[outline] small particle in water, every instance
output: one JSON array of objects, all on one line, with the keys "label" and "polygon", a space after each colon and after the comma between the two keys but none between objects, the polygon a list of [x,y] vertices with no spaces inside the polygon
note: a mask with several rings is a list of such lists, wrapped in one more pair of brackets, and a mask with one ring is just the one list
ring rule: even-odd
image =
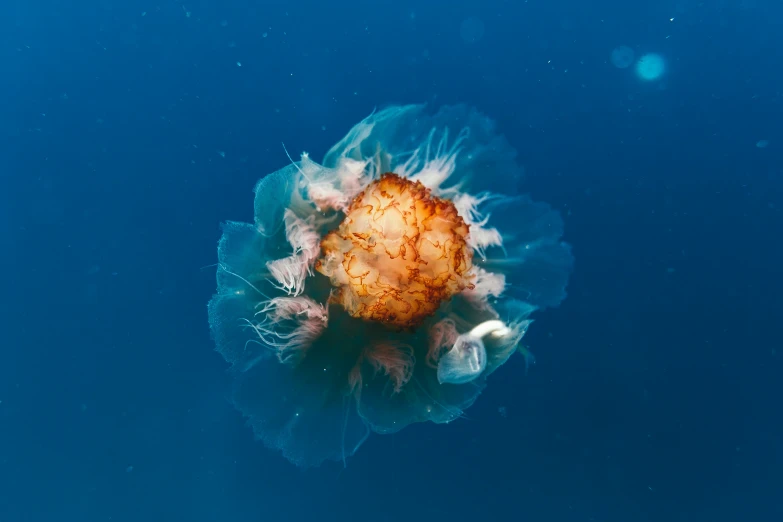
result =
[{"label": "small particle in water", "polygon": [[226,155],[224,151],[217,151],[218,154],[223,158],[225,158]]},{"label": "small particle in water", "polygon": [[129,473],[132,472],[134,468],[133,468],[132,464],[131,466],[128,466],[125,471],[127,472],[125,473]]},{"label": "small particle in water", "polygon": [[268,34],[267,32],[263,32],[262,35],[263,38],[265,38],[269,35]]},{"label": "small particle in water", "polygon": [[674,273],[675,272],[675,268],[670,267],[668,268],[667,269],[667,273],[670,274]]},{"label": "small particle in water", "polygon": [[769,144],[769,140],[759,140],[758,142],[757,140],[756,147],[759,148],[766,148]]},{"label": "small particle in water", "polygon": [[502,406],[498,408],[498,411],[501,416],[505,418],[507,417],[507,411],[506,407]]}]

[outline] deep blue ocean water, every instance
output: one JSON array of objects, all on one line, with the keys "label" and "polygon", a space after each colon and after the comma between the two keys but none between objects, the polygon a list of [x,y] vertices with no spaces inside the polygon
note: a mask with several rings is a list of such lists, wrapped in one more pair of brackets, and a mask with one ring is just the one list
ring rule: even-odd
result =
[{"label": "deep blue ocean water", "polygon": [[[777,27],[783,7],[772,0],[627,2],[558,0],[410,1],[100,1],[4,0],[0,6],[0,257],[2,298],[0,357],[0,521],[437,521],[508,520],[574,522],[783,521],[783,326],[783,93],[783,37]],[[216,245],[222,220],[252,220],[252,189],[257,179],[289,162],[282,146],[318,157],[376,106],[416,102],[471,104],[492,117],[517,151],[527,176],[519,188],[560,210],[576,261],[564,304],[540,314],[526,338],[538,361],[525,376],[524,360],[515,358],[496,373],[466,419],[446,425],[414,425],[395,435],[372,437],[344,469],[339,463],[303,472],[253,439],[252,432],[228,401],[229,375],[210,338],[205,306],[215,288]],[[666,71],[652,82],[611,63],[612,50],[621,45],[663,57]]]}]

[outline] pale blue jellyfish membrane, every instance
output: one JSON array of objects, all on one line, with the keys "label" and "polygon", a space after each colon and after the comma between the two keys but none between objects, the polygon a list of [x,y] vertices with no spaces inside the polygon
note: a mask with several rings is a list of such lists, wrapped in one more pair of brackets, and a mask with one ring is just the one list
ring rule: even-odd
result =
[{"label": "pale blue jellyfish membrane", "polygon": [[659,79],[664,74],[666,67],[665,61],[663,57],[656,53],[649,53],[640,57],[635,66],[635,72],[640,79],[644,81],[653,81]]}]

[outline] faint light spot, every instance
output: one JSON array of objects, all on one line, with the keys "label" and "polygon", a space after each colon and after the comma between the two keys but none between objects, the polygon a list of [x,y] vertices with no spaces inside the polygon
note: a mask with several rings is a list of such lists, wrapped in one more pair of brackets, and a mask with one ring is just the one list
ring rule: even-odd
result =
[{"label": "faint light spot", "polygon": [[621,69],[627,68],[633,63],[635,56],[634,50],[627,46],[621,45],[614,49],[611,54],[611,61],[614,66]]},{"label": "faint light spot", "polygon": [[506,407],[502,406],[498,408],[498,411],[501,416],[505,418],[507,417],[507,411]]},{"label": "faint light spot", "polygon": [[655,53],[649,53],[644,55],[637,61],[635,69],[638,77],[645,81],[652,81],[661,77],[665,71],[665,62],[662,56]]},{"label": "faint light spot", "polygon": [[757,140],[756,147],[759,148],[766,148],[769,144],[769,140],[759,140],[758,142]]},{"label": "faint light spot", "polygon": [[133,468],[132,464],[131,466],[128,466],[125,471],[127,472],[125,473],[129,473],[132,472],[134,468]]},{"label": "faint light spot", "polygon": [[269,35],[268,34],[267,32],[263,32],[262,35],[263,38],[265,38]]}]

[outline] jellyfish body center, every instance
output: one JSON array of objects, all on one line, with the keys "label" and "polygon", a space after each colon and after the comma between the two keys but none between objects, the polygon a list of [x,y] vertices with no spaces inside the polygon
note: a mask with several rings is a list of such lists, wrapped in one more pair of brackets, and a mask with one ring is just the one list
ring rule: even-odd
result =
[{"label": "jellyfish body center", "polygon": [[403,328],[415,327],[424,319],[434,313],[443,301],[472,286],[472,251],[467,242],[469,228],[451,201],[433,196],[426,186],[387,172],[366,187],[364,191],[357,195],[346,210],[344,219],[337,229],[326,235],[321,242],[321,255],[315,266],[317,271],[327,276],[336,288],[331,301],[341,304],[351,316]]}]

